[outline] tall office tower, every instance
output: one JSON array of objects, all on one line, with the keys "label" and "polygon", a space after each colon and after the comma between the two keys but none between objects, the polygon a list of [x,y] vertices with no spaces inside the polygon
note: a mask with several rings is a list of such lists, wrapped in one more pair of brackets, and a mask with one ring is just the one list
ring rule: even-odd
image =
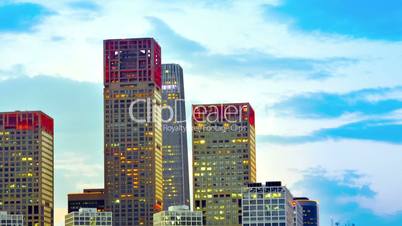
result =
[{"label": "tall office tower", "polygon": [[296,202],[301,206],[303,213],[303,225],[306,226],[319,226],[319,207],[317,202],[309,199],[305,197],[297,197],[293,199]]},{"label": "tall office tower", "polygon": [[24,226],[23,215],[13,215],[9,214],[5,211],[0,211],[0,225],[3,226]]},{"label": "tall office tower", "polygon": [[193,118],[192,122],[193,130],[193,172],[194,206],[195,210],[202,211],[205,225],[241,225],[242,221],[241,216],[241,188],[256,180],[256,161],[254,111],[249,103],[237,103],[235,104],[221,104],[193,105]]},{"label": "tall office tower", "polygon": [[53,119],[43,113],[38,111],[28,112],[18,112],[0,113],[0,210],[9,212],[11,214],[20,214],[24,216],[24,226],[53,226],[54,199],[54,181],[53,136],[54,132],[53,123]]},{"label": "tall office tower", "polygon": [[190,211],[190,207],[183,205],[179,205],[181,206],[173,206],[169,207],[167,211],[166,210],[155,214],[154,217],[154,226],[167,226],[182,225],[191,226],[195,225],[202,226],[202,212],[198,211]]},{"label": "tall office tower", "polygon": [[98,212],[96,208],[82,208],[78,210],[80,211],[75,211],[70,213],[65,216],[65,226],[97,226],[95,225],[112,226],[112,222],[113,221],[111,212]]},{"label": "tall office tower", "polygon": [[104,189],[84,189],[83,193],[76,193],[68,194],[68,213],[75,211],[79,211],[79,209],[84,208],[93,208],[97,209],[98,212],[103,212],[105,209],[105,204]]},{"label": "tall office tower", "polygon": [[187,143],[186,121],[185,100],[184,92],[183,71],[179,64],[163,64],[162,67],[163,74],[162,79],[162,97],[164,109],[162,110],[163,126],[163,168],[164,190],[164,203],[165,211],[169,206],[180,205],[190,205],[189,184],[188,154]]},{"label": "tall office tower", "polygon": [[302,226],[303,224],[301,207],[293,201],[293,196],[285,186],[282,186],[281,182],[266,182],[266,184],[257,183],[251,184],[247,187],[243,188],[242,210],[243,218],[243,226]]},{"label": "tall office tower", "polygon": [[143,38],[139,39],[104,40],[104,130],[105,186],[106,210],[113,212],[114,226],[139,225],[152,225],[153,214],[163,209],[162,143],[161,96],[161,50],[157,42],[151,38]]}]

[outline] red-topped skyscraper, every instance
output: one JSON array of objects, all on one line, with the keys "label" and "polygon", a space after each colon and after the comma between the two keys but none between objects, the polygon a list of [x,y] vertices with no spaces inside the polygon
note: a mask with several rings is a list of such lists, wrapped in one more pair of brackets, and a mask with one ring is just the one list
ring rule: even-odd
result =
[{"label": "red-topped skyscraper", "polygon": [[113,224],[117,226],[138,225],[152,226],[153,213],[160,211],[163,207],[162,148],[161,92],[161,48],[153,38],[139,38],[137,39],[117,39],[104,41],[104,141],[105,187],[106,211],[113,211]]},{"label": "red-topped skyscraper", "polygon": [[54,198],[54,143],[53,138],[54,130],[53,119],[42,112],[38,111],[10,112],[0,113],[0,211],[6,211],[11,214],[24,215],[24,226],[31,226],[40,225],[43,226],[53,226]]},{"label": "red-topped skyscraper", "polygon": [[203,219],[204,225],[214,225],[237,226],[242,225],[241,204],[242,192],[242,188],[256,181],[256,155],[255,132],[255,114],[253,109],[249,103],[226,103],[224,104],[213,104],[193,105],[192,127],[193,166],[193,196],[194,210],[203,212]]}]

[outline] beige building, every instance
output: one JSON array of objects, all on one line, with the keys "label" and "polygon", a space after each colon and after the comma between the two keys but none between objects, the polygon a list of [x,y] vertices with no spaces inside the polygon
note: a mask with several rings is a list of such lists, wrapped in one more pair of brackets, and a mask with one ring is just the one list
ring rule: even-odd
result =
[{"label": "beige building", "polygon": [[120,39],[104,41],[104,125],[105,189],[106,211],[113,212],[114,226],[141,225],[152,226],[153,213],[163,210],[162,148],[161,92],[161,48],[153,38],[141,38],[139,39]]},{"label": "beige building", "polygon": [[54,197],[54,168],[53,149],[54,145],[53,140],[53,119],[43,113],[38,111],[30,112],[16,112],[0,113],[0,209],[2,211],[6,211],[11,214],[24,215],[24,226],[53,226]]},{"label": "beige building", "polygon": [[197,211],[202,211],[205,225],[226,225],[230,226],[241,225],[242,221],[241,216],[241,199],[242,197],[241,188],[256,180],[256,160],[254,111],[249,103],[237,103],[233,104],[219,104],[193,105],[193,118],[192,122],[193,130],[192,134],[193,142],[193,177],[194,199],[194,209]]}]

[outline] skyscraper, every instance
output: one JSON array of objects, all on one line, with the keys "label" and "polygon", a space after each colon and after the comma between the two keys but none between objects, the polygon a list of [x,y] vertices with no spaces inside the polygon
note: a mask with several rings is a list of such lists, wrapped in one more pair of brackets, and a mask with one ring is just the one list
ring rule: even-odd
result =
[{"label": "skyscraper", "polygon": [[193,118],[192,122],[193,130],[193,172],[194,206],[195,210],[202,211],[205,225],[241,225],[242,221],[241,216],[241,189],[256,180],[256,160],[254,111],[249,103],[236,103],[234,104],[219,104],[193,105]]},{"label": "skyscraper", "polygon": [[180,205],[190,205],[188,165],[188,156],[187,141],[186,122],[185,99],[184,90],[183,71],[179,64],[162,64],[162,70],[163,74],[162,79],[162,94],[163,106],[168,108],[162,110],[163,126],[163,167],[164,189],[164,208],[166,211],[169,206]]},{"label": "skyscraper", "polygon": [[105,186],[106,210],[113,212],[114,226],[139,225],[152,225],[153,214],[163,209],[162,146],[161,95],[161,68],[161,48],[153,38],[140,38],[138,39],[120,39],[104,41],[104,128]]},{"label": "skyscraper", "polygon": [[293,197],[289,190],[279,182],[266,182],[266,184],[257,183],[251,184],[247,187],[243,188],[242,210],[243,220],[243,226],[260,226],[258,225],[267,226],[302,226],[302,211],[299,205],[293,202]]},{"label": "skyscraper", "polygon": [[318,204],[316,201],[308,199],[309,198],[303,197],[298,197],[294,198],[295,203],[296,202],[301,206],[303,213],[303,226],[319,226],[319,209]]},{"label": "skyscraper", "polygon": [[54,130],[53,119],[41,112],[37,111],[32,111],[20,112],[14,112],[0,113],[0,211],[6,211],[10,214],[19,214],[24,216],[24,226],[31,226],[39,225],[46,226],[53,226],[54,197],[54,167],[53,151],[54,144],[53,138]]},{"label": "skyscraper", "polygon": [[97,209],[98,212],[103,212],[105,209],[105,204],[104,189],[84,189],[83,193],[76,193],[68,194],[68,213],[75,211],[78,211],[82,208],[93,208]]}]

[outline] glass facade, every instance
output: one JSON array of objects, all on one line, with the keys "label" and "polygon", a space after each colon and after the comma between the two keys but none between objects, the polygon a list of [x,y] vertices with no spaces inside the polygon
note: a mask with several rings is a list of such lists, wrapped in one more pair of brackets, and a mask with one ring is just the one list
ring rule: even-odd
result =
[{"label": "glass facade", "polygon": [[162,64],[162,70],[163,74],[162,79],[162,93],[163,107],[170,107],[162,109],[162,118],[165,120],[163,124],[163,167],[164,189],[164,209],[166,210],[169,206],[180,205],[190,205],[189,182],[188,156],[187,141],[186,115],[184,90],[183,71],[179,64]]},{"label": "glass facade", "polygon": [[319,207],[317,202],[304,197],[301,198],[297,197],[298,198],[294,198],[294,201],[298,203],[301,207],[303,212],[303,226],[319,226]]}]

